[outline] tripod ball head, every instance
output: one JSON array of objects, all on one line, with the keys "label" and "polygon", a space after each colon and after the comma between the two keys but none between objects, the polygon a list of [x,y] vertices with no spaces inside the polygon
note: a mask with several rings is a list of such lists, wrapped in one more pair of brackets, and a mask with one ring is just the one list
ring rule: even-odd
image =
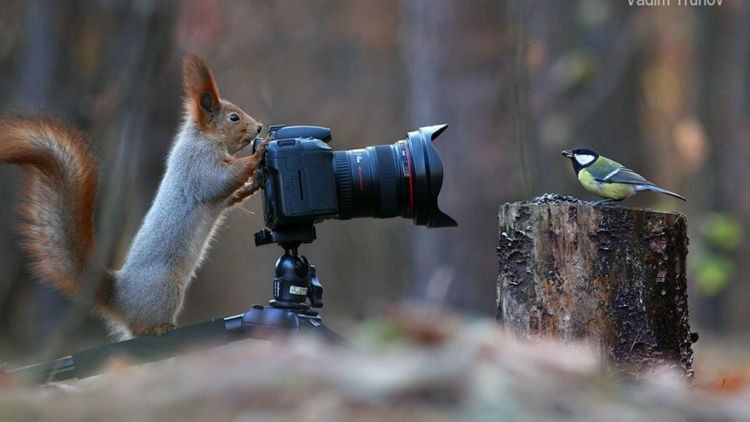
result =
[{"label": "tripod ball head", "polygon": [[[310,307],[322,307],[322,286],[317,278],[315,268],[304,256],[298,254],[297,247],[285,247],[285,253],[276,261],[274,283],[274,300],[270,302],[272,306],[289,308],[306,309]],[[306,302],[310,298],[310,305]]]}]

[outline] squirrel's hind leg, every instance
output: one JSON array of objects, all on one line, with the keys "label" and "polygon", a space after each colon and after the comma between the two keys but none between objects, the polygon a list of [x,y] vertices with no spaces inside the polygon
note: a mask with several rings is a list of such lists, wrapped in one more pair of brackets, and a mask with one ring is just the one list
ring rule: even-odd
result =
[{"label": "squirrel's hind leg", "polygon": [[109,336],[112,340],[117,341],[123,341],[128,340],[133,338],[134,336],[129,327],[120,321],[108,320],[107,323]]},{"label": "squirrel's hind leg", "polygon": [[173,329],[176,327],[175,324],[169,323],[165,323],[156,326],[141,330],[135,334],[139,336],[153,334],[160,336]]}]

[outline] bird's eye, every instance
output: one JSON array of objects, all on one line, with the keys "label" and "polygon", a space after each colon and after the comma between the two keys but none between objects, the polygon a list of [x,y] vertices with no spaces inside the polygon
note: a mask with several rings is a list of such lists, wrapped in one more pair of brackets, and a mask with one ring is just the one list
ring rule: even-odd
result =
[{"label": "bird's eye", "polygon": [[230,113],[229,119],[230,121],[235,122],[239,121],[239,117],[238,114],[234,113],[232,113],[231,115]]}]

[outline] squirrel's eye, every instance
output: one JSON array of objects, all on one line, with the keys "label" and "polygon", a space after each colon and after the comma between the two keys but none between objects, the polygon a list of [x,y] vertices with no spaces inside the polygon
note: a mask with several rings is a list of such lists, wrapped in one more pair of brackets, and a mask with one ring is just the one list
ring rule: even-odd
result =
[{"label": "squirrel's eye", "polygon": [[229,120],[235,122],[239,121],[239,117],[238,114],[234,113],[232,113],[231,115],[230,113]]}]

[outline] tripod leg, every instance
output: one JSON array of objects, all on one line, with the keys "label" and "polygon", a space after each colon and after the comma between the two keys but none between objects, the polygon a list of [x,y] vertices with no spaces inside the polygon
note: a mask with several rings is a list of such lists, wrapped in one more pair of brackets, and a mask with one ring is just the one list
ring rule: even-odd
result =
[{"label": "tripod leg", "polygon": [[347,341],[345,337],[327,327],[324,324],[321,328],[321,333],[325,338],[334,343],[339,344],[347,344]]}]

